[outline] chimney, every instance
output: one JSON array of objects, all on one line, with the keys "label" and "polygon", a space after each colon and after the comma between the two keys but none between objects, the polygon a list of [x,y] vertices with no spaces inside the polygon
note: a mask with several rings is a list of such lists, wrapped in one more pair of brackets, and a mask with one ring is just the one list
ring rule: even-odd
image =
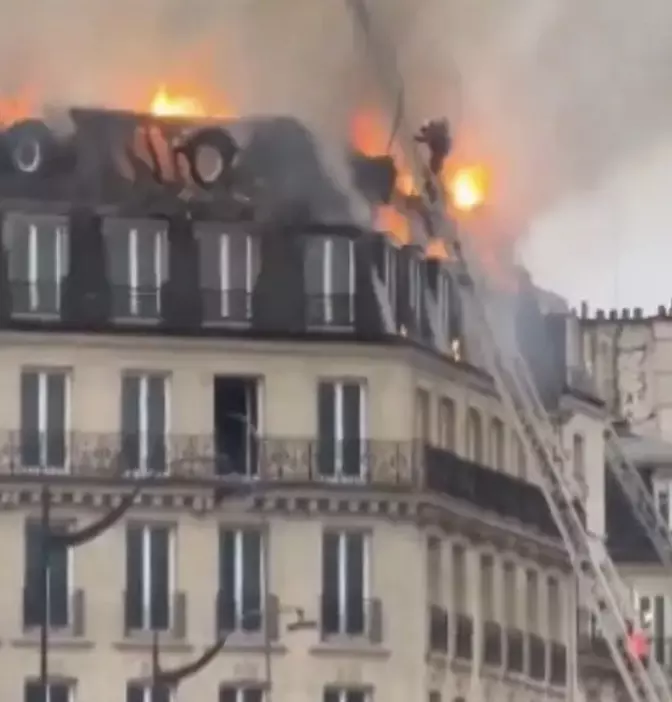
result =
[{"label": "chimney", "polygon": [[584,319],[588,318],[589,314],[589,309],[588,302],[584,300],[584,301],[581,302],[580,311],[580,315],[582,319]]},{"label": "chimney", "polygon": [[596,319],[599,320],[604,320],[605,318],[605,312],[603,309],[599,308],[596,311]]},{"label": "chimney", "polygon": [[657,311],[657,315],[660,317],[666,317],[667,315],[667,311],[665,306],[663,305],[659,305]]},{"label": "chimney", "polygon": [[633,311],[633,318],[639,320],[643,319],[643,308],[639,307],[635,307]]},{"label": "chimney", "polygon": [[629,320],[630,318],[630,309],[628,308],[623,308],[622,311],[622,319],[625,320]]},{"label": "chimney", "polygon": [[609,320],[614,321],[618,320],[618,310],[613,308],[609,310]]}]

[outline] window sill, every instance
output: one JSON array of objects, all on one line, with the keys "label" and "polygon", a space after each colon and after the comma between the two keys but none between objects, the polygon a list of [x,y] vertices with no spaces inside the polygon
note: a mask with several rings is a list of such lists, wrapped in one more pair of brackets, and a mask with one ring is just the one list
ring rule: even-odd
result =
[{"label": "window sill", "polygon": [[309,649],[311,654],[320,656],[325,655],[350,656],[354,655],[371,658],[382,659],[389,658],[391,654],[390,650],[384,647],[380,644],[375,644],[363,638],[334,637],[323,641]]},{"label": "window sill", "polygon": [[273,653],[277,653],[281,654],[287,652],[287,647],[275,641],[267,641],[263,632],[246,632],[236,631],[234,632],[221,632],[220,636],[226,636],[224,644],[221,653],[243,653],[248,652],[253,653],[257,652],[265,654],[267,650]]},{"label": "window sill", "polygon": [[[154,633],[149,631],[128,632],[122,639],[115,642],[113,645],[117,650],[130,651],[134,651],[152,649],[154,645]],[[175,637],[169,632],[161,632],[159,639],[159,645],[160,649],[168,652],[183,653],[187,653],[193,651],[193,646],[183,639],[179,639]]]},{"label": "window sill", "polygon": [[[48,636],[48,641],[49,647],[73,650],[79,650],[90,649],[94,647],[94,642],[82,636],[76,636],[71,632],[67,630],[50,630]],[[32,648],[40,646],[40,631],[27,631],[21,637],[11,640],[11,645],[18,648]]]}]

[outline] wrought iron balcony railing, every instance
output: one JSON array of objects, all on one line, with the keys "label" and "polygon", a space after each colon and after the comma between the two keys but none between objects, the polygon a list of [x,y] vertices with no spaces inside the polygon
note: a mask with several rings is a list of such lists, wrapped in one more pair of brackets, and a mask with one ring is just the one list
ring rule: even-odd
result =
[{"label": "wrought iron balcony railing", "polygon": [[258,437],[230,451],[219,437],[198,435],[117,433],[6,431],[0,430],[0,475],[31,476],[46,474],[53,476],[108,480],[135,479],[206,481],[229,486],[269,483],[365,486],[433,492],[469,503],[474,507],[521,523],[551,537],[557,536],[544,499],[536,486],[461,458],[449,451],[428,447],[413,441],[399,442],[368,439],[337,440],[333,438]]},{"label": "wrought iron balcony railing", "polygon": [[381,643],[383,639],[383,610],[381,600],[376,598],[363,598],[355,595],[341,599],[324,594],[320,599],[320,632],[323,640],[350,638],[366,639],[375,644]]}]

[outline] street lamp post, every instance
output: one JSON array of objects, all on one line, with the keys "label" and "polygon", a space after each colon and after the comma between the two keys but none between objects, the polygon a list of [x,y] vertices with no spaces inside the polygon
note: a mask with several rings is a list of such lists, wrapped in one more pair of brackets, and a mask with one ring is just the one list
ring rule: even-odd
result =
[{"label": "street lamp post", "polygon": [[43,695],[43,699],[47,699],[49,673],[48,658],[50,615],[50,594],[49,589],[51,552],[56,548],[73,548],[92,541],[116,523],[134,503],[136,497],[140,491],[142,485],[137,485],[134,490],[123,498],[118,505],[98,520],[78,530],[56,531],[51,528],[51,512],[52,494],[49,484],[45,482],[42,486],[40,504],[40,559],[39,582],[40,622],[39,679]]}]

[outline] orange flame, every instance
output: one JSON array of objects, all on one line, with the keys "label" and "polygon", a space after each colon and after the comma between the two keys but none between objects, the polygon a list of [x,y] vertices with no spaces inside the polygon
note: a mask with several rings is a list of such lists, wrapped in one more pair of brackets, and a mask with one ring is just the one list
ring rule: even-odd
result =
[{"label": "orange flame", "polygon": [[451,175],[447,174],[444,177],[444,183],[448,192],[452,206],[459,212],[470,212],[480,207],[485,203],[488,193],[488,174],[485,168],[480,165],[457,168]]},{"label": "orange flame", "polygon": [[205,109],[201,102],[194,97],[169,93],[165,86],[160,86],[152,99],[150,106],[150,112],[156,116],[165,117],[175,116],[182,117],[205,117],[207,114]]}]

